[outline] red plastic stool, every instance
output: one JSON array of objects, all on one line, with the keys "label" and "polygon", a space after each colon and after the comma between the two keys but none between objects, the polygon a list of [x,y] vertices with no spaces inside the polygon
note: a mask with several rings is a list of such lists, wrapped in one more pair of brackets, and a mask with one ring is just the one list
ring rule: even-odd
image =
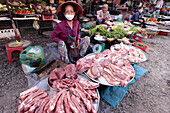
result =
[{"label": "red plastic stool", "polygon": [[141,42],[142,42],[142,37],[137,35],[134,35],[133,39],[136,41]]},{"label": "red plastic stool", "polygon": [[[9,63],[11,63],[15,60],[13,59],[12,58],[12,54],[21,53],[23,51],[23,47],[22,46],[18,47],[9,47],[7,43],[6,45],[5,45],[8,58]],[[13,52],[15,51],[20,51],[18,52]]]}]

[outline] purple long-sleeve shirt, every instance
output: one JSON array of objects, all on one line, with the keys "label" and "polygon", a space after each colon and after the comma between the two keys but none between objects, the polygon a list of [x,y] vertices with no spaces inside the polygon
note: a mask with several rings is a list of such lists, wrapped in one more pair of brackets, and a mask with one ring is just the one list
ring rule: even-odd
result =
[{"label": "purple long-sleeve shirt", "polygon": [[[61,22],[56,24],[56,25],[52,33],[51,34],[50,38],[55,42],[58,43],[60,41],[67,41],[68,39],[68,29],[69,27],[69,32],[72,37],[76,36],[75,35],[75,34],[77,32],[76,40],[80,39],[80,32],[79,21],[75,20],[73,20],[73,29],[70,28],[66,20],[64,20]],[[75,32],[75,28],[76,26],[76,32]]]}]

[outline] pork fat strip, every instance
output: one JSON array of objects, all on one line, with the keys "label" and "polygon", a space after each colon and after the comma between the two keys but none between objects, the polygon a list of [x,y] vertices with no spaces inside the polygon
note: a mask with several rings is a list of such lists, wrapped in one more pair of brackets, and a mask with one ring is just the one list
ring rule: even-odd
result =
[{"label": "pork fat strip", "polygon": [[36,101],[35,100],[34,105],[30,106],[30,108],[28,112],[29,113],[35,113],[35,110],[40,106],[43,101],[43,99],[40,99]]},{"label": "pork fat strip", "polygon": [[51,98],[46,105],[45,105],[42,113],[49,113],[48,109],[49,109],[50,102]]},{"label": "pork fat strip", "polygon": [[80,97],[76,97],[76,100],[78,104],[79,102],[79,106],[83,109],[83,113],[88,113],[87,108],[86,110],[85,105],[82,101],[81,99],[80,101]]},{"label": "pork fat strip", "polygon": [[[88,94],[78,83],[74,83],[76,84],[76,88],[74,88],[80,92],[82,91],[82,93],[84,93],[86,97],[89,101],[91,106],[91,113],[96,113],[96,111],[93,105],[93,102],[91,97],[90,94]],[[84,102],[84,101],[83,100],[83,102]],[[87,108],[88,110],[88,107]]]},{"label": "pork fat strip", "polygon": [[95,58],[98,59],[101,57],[104,57],[111,53],[112,51],[108,49],[106,49],[106,50],[100,53],[96,53]]},{"label": "pork fat strip", "polygon": [[99,87],[99,83],[96,83],[88,81],[82,78],[80,78],[78,82],[84,89],[94,89],[98,87]]},{"label": "pork fat strip", "polygon": [[23,101],[29,96],[33,93],[37,92],[39,89],[36,87],[32,87],[34,88],[31,88],[21,93],[20,92],[19,100],[22,102]]},{"label": "pork fat strip", "polygon": [[25,105],[24,110],[25,111],[26,111],[35,103],[40,99],[42,99],[48,96],[48,95],[45,91],[44,93],[38,96],[33,99],[31,100],[33,101],[31,101]]},{"label": "pork fat strip", "polygon": [[80,113],[78,109],[77,109],[75,105],[70,98],[70,91],[67,92],[68,103],[73,113]]},{"label": "pork fat strip", "polygon": [[44,108],[47,103],[49,102],[50,98],[51,97],[48,97],[44,99],[41,105],[38,110],[37,109],[35,113],[43,113]]},{"label": "pork fat strip", "polygon": [[63,105],[65,94],[66,96],[66,89],[62,94],[58,100],[57,105],[55,111],[55,113],[65,113],[64,104]]},{"label": "pork fat strip", "polygon": [[76,107],[79,111],[81,113],[85,112],[84,111],[80,106],[76,99],[75,95],[72,95],[71,98],[72,101]]},{"label": "pork fat strip", "polygon": [[67,91],[65,89],[63,90],[58,93],[50,100],[49,105],[48,112],[51,113],[53,112],[56,106],[58,100],[63,92]]},{"label": "pork fat strip", "polygon": [[26,104],[27,106],[27,103],[31,102],[34,98],[44,93],[44,91],[38,90],[37,92],[33,93],[29,96],[21,103],[20,108],[19,110],[21,110],[18,112],[22,112],[20,113],[24,112],[24,108]]},{"label": "pork fat strip", "polygon": [[98,98],[95,93],[95,89],[86,89],[85,91],[93,98],[91,99],[98,100]]},{"label": "pork fat strip", "polygon": [[65,112],[68,113],[72,113],[72,112],[68,103],[67,92],[64,98],[64,104]]},{"label": "pork fat strip", "polygon": [[82,101],[83,99],[83,102],[85,105],[89,113],[90,111],[91,113],[92,107],[92,106],[90,102],[90,100],[88,100],[83,92],[77,88],[70,88],[70,91],[75,95],[81,98]]},{"label": "pork fat strip", "polygon": [[116,86],[120,84],[120,81],[119,81],[111,76],[114,75],[109,71],[111,70],[109,70],[105,68],[104,67],[104,71],[103,76],[109,84],[115,85]]}]

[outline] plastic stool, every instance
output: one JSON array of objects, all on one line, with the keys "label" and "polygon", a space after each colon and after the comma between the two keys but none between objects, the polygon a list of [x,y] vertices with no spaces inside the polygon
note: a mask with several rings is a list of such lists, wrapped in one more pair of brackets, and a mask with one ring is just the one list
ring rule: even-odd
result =
[{"label": "plastic stool", "polygon": [[[22,46],[18,47],[9,47],[7,43],[6,45],[5,45],[8,58],[9,63],[11,63],[15,60],[13,59],[12,58],[12,54],[21,53],[23,51],[23,47]],[[20,51],[18,52],[13,52],[15,51]]]},{"label": "plastic stool", "polygon": [[134,35],[133,39],[136,41],[141,42],[142,42],[142,37],[138,36],[139,35]]}]

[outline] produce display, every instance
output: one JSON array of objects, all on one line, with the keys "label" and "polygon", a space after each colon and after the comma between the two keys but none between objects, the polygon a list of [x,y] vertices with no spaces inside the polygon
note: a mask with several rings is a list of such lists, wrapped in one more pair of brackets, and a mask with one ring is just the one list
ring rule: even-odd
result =
[{"label": "produce display", "polygon": [[20,94],[19,100],[19,104],[18,111],[20,113],[57,113],[97,113],[97,112],[93,104],[93,100],[98,98],[95,93],[95,91],[94,89],[90,90],[84,90],[79,84],[75,83],[75,87],[70,88],[69,92],[64,89],[57,93],[54,97],[50,98],[46,92],[38,89],[37,87],[34,87]]},{"label": "produce display", "polygon": [[0,5],[0,11],[7,11],[7,8],[5,7],[1,4]]},{"label": "produce display", "polygon": [[105,28],[104,26],[100,25],[99,25],[94,28],[89,30],[89,34],[92,35],[97,32],[98,34],[99,32],[101,36],[105,36],[107,38],[117,38],[115,39],[119,38],[122,38],[127,35],[127,32],[126,31],[121,29],[121,27],[115,27],[111,29],[110,30],[110,31]]},{"label": "produce display", "polygon": [[89,34],[90,36],[95,34],[93,33],[97,33],[96,32],[100,33],[101,36],[104,36],[108,38],[114,38],[114,36],[113,32],[109,32],[104,26],[100,25],[99,25],[94,28],[89,30]]},{"label": "produce display", "polygon": [[137,31],[139,32],[138,33],[145,37],[145,35],[146,37],[148,33],[147,32],[145,29],[141,29]]},{"label": "produce display", "polygon": [[11,12],[12,10],[13,14],[35,14],[35,13],[34,9],[29,9],[25,7],[20,8],[22,7],[12,7]]},{"label": "produce display", "polygon": [[26,6],[26,4],[21,2],[22,1],[13,1],[15,2],[10,3],[12,2],[8,2],[9,5],[14,6]]},{"label": "produce display", "polygon": [[137,46],[140,47],[145,48],[146,46],[140,43],[137,42],[133,44]]},{"label": "produce display", "polygon": [[[93,79],[98,81],[102,82],[101,79],[107,80],[108,84],[116,86],[123,85],[121,86],[126,87],[128,83],[135,75],[135,74],[134,70],[129,61],[123,58],[122,57],[128,52],[123,50],[124,49],[117,51],[112,51],[108,49],[104,51],[105,52],[94,54],[96,55],[91,58],[83,58],[77,61],[76,66],[79,72],[82,72],[88,70],[87,73],[88,76]],[[89,62],[89,63],[87,66],[87,62]]]},{"label": "produce display", "polygon": [[114,26],[108,27],[108,28],[102,25],[99,25],[94,28],[89,29],[89,34],[90,36],[96,34],[94,33],[99,33],[100,35],[105,37],[108,38],[112,38],[119,39],[119,38],[121,39],[125,37],[130,33],[130,34],[138,32],[138,31],[133,25],[129,24],[126,24],[120,23],[116,26]]}]

